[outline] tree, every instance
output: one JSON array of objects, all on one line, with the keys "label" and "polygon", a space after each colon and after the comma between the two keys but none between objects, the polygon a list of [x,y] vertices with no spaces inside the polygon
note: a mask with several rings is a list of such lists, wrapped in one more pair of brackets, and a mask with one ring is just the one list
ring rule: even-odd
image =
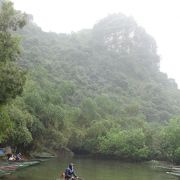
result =
[{"label": "tree", "polygon": [[26,15],[24,14],[19,13],[21,12],[15,10],[12,3],[8,1],[4,1],[0,7],[0,76],[0,105],[6,103],[9,99],[14,98],[18,95],[22,93],[24,82],[25,84],[25,72],[19,67],[15,64],[15,62],[19,56],[20,52],[20,38],[16,35],[14,33],[18,28],[22,28],[25,25],[26,21]]},{"label": "tree", "polygon": [[25,73],[20,67],[19,68],[15,62],[19,56],[20,52],[20,39],[14,32],[19,28],[21,28],[25,25],[26,21],[26,15],[24,14],[19,13],[21,12],[15,10],[12,3],[8,1],[1,1],[0,4],[0,107],[0,125],[1,129],[0,138],[0,142],[3,142],[7,137],[8,139],[9,132],[12,128],[12,122],[7,112],[2,106],[3,105],[10,99],[14,98],[22,93],[24,82],[25,84]]},{"label": "tree", "polygon": [[95,102],[96,101],[94,101],[90,98],[88,98],[84,100],[83,101],[81,105],[81,111],[82,109],[80,116],[80,121],[79,119],[81,126],[88,126],[93,119],[94,121],[97,117],[98,119],[98,115],[96,111],[97,110],[97,106]]},{"label": "tree", "polygon": [[0,116],[0,129],[1,127],[0,136],[0,143],[4,142],[8,137],[9,134],[12,129],[12,123],[9,116],[6,108],[4,107],[3,106],[0,110],[1,111]]},{"label": "tree", "polygon": [[100,152],[102,152],[108,155],[114,155],[121,158],[128,158],[138,160],[147,159],[149,156],[150,151],[149,150],[147,146],[145,144],[145,136],[142,130],[142,129],[121,130],[119,130],[121,129],[111,129],[107,134],[107,135],[101,138],[100,147]]},{"label": "tree", "polygon": [[162,134],[162,138],[161,147],[162,153],[168,160],[172,160],[176,162],[179,162],[180,152],[180,117],[176,117],[176,118],[171,119],[166,127],[163,129]]}]

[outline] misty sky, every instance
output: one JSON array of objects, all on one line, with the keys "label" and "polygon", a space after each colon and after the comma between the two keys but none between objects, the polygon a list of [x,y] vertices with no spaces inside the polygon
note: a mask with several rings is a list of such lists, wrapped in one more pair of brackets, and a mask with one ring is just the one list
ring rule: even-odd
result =
[{"label": "misty sky", "polygon": [[155,39],[157,43],[158,48],[158,52],[161,57],[161,62],[160,66],[162,71],[167,73],[169,77],[174,78],[180,87],[180,53],[179,49],[180,45],[180,0],[11,0],[15,3],[15,8],[26,12],[32,14],[34,18],[34,22],[40,26],[43,30],[48,31],[52,31],[60,33],[63,32],[70,33],[68,32],[76,31],[87,28],[92,28],[95,23],[109,14],[116,13],[120,12],[130,16],[133,16],[137,23],[145,28],[148,33],[152,35]]}]

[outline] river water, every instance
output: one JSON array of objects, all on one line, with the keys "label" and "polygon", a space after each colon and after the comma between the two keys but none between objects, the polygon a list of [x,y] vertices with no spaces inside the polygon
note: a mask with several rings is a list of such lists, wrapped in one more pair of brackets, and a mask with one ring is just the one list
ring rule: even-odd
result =
[{"label": "river water", "polygon": [[11,175],[3,178],[5,180],[61,180],[60,175],[68,165],[71,162],[75,164],[76,174],[81,177],[85,180],[138,180],[178,180],[178,178],[167,174],[163,171],[158,170],[151,165],[153,164],[147,163],[127,163],[114,160],[108,160],[92,159],[77,157],[73,159],[64,159],[54,158],[45,162],[40,163],[40,164],[17,171]]}]

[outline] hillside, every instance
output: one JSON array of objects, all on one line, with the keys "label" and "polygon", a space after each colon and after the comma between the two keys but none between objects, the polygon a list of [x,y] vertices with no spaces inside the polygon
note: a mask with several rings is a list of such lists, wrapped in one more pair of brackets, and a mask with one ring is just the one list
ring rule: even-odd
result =
[{"label": "hillside", "polygon": [[[159,71],[159,64],[160,60],[157,54],[157,47],[154,39],[144,31],[144,29],[138,26],[133,19],[120,14],[116,15],[112,15],[102,20],[91,30],[83,30],[79,32],[67,35],[63,34],[47,33],[43,32],[36,25],[30,24],[20,33],[23,35],[23,47],[24,51],[21,63],[31,71],[35,71],[39,68],[47,72],[48,80],[53,84],[59,85],[65,81],[72,87],[74,91],[68,103],[74,106],[79,106],[85,97],[94,98],[98,96],[105,95],[117,105],[116,107],[119,111],[123,111],[126,107],[136,106],[137,112],[143,115],[146,121],[160,121],[164,122],[173,116],[180,113],[180,93],[174,80],[167,78],[167,75]],[[36,76],[41,76],[37,74]]]},{"label": "hillside", "polygon": [[69,34],[44,33],[38,26],[32,23],[29,16],[30,23],[17,33],[22,37],[22,51],[21,56],[17,63],[27,71],[26,78],[26,82],[22,95],[5,105],[4,110],[12,123],[12,127],[3,142],[7,144],[10,143],[22,150],[36,150],[41,151],[45,149],[58,150],[68,148],[77,153],[84,153],[97,154],[105,156],[113,156],[126,159],[138,160],[155,158],[172,160],[178,163],[180,155],[179,129],[180,119],[176,116],[180,115],[180,93],[174,80],[168,79],[166,74],[160,72],[159,67],[160,59],[157,53],[157,48],[155,40],[141,27],[130,17],[120,14],[113,14],[99,21],[93,28]]}]

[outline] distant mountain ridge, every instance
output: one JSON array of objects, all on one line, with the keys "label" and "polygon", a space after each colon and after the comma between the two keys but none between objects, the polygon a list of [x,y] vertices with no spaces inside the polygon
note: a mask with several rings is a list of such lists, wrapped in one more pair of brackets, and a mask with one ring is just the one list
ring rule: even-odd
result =
[{"label": "distant mountain ridge", "polygon": [[106,94],[122,106],[120,109],[135,103],[139,109],[139,113],[142,113],[147,121],[165,121],[176,114],[180,114],[180,93],[175,82],[171,79],[168,79],[166,74],[159,72],[159,57],[156,51],[156,44],[154,39],[146,33],[144,29],[138,26],[132,18],[119,14],[113,14],[103,19],[96,24],[93,29],[85,30],[68,35],[64,34],[46,33],[42,31],[39,27],[31,23],[20,32],[23,37],[23,42],[22,46],[24,51],[23,56],[20,63],[31,70],[41,66],[46,70],[49,75],[52,82],[70,81],[74,84],[76,96],[73,96],[70,103],[79,105],[84,97],[95,97],[102,94]]}]

